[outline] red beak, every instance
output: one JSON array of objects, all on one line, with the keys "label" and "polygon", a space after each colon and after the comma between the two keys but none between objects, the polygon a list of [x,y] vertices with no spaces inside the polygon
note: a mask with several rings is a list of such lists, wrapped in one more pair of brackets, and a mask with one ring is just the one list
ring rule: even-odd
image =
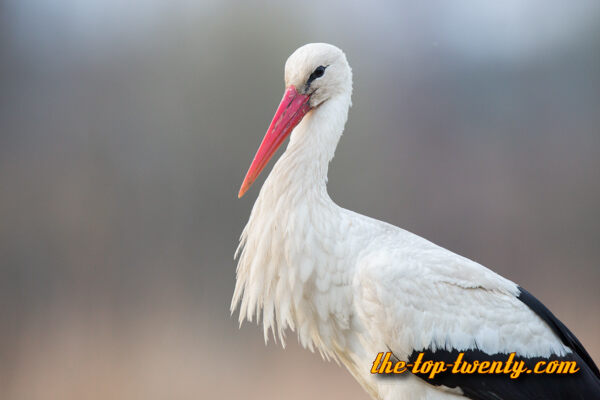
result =
[{"label": "red beak", "polygon": [[282,143],[310,109],[309,102],[309,95],[300,95],[294,86],[289,86],[286,90],[280,104],[246,175],[239,192],[238,198],[242,197],[258,177],[270,159]]}]

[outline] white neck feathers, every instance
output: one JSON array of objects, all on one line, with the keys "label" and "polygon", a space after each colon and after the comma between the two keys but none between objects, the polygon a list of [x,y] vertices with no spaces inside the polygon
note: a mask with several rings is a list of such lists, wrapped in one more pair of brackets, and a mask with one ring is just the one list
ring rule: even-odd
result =
[{"label": "white neck feathers", "polygon": [[[327,240],[335,241],[336,235],[332,230],[338,229],[340,224],[339,209],[328,196],[326,188],[328,166],[344,128],[350,104],[350,90],[326,101],[307,115],[292,133],[288,147],[276,164],[263,186],[251,212],[250,218],[242,234],[236,257],[241,250],[237,270],[237,280],[231,307],[232,313],[240,303],[239,320],[259,318],[262,310],[264,333],[267,341],[269,329],[283,342],[285,328],[297,329],[301,342],[312,349],[313,343],[326,355],[331,355],[327,348],[336,347],[320,334],[319,318],[309,314],[315,312],[305,299],[317,295],[316,285],[329,285],[330,280],[320,269],[325,268],[333,262],[326,249],[335,247],[334,243],[328,245]],[[328,302],[321,302],[325,308]]]}]

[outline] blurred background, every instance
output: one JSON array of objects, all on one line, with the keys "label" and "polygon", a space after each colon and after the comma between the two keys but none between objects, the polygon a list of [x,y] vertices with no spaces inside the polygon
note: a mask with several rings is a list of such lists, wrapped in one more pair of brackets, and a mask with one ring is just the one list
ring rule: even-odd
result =
[{"label": "blurred background", "polygon": [[318,41],[334,43],[345,51],[354,73],[353,109],[329,174],[330,195],[342,206],[403,227],[494,269],[532,292],[575,332],[597,362],[600,354],[600,2],[551,0],[484,2],[476,0],[367,2],[275,1],[253,2],[174,0],[4,0],[0,6],[0,399],[192,399],[205,398],[290,399],[323,398],[368,399],[345,370],[299,347],[294,334],[288,334],[288,349],[264,344],[262,330],[247,322],[241,329],[228,311],[235,278],[234,249],[266,173],[241,201],[236,193],[283,92],[283,65],[289,54],[302,44]]}]

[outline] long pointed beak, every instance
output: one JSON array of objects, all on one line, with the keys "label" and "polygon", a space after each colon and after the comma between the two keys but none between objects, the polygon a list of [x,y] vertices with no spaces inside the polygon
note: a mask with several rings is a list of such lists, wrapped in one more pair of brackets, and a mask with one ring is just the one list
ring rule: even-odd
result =
[{"label": "long pointed beak", "polygon": [[239,192],[238,198],[242,197],[258,177],[270,159],[282,143],[310,109],[309,102],[309,95],[304,95],[299,93],[294,86],[289,86],[286,90],[278,108],[246,175]]}]

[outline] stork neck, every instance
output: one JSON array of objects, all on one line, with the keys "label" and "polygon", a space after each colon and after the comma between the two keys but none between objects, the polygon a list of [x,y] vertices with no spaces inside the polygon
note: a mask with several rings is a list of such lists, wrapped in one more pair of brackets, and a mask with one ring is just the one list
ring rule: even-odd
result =
[{"label": "stork neck", "polygon": [[292,134],[287,148],[285,152],[275,165],[266,184],[278,186],[275,191],[280,195],[284,191],[296,191],[317,193],[329,199],[326,188],[328,169],[329,163],[333,157],[339,140],[344,129],[350,104],[350,93],[343,93],[331,98],[310,112],[295,129]]},{"label": "stork neck", "polygon": [[[311,294],[318,292],[314,285],[323,285],[323,281],[316,282],[320,275],[327,283],[332,272],[323,268],[334,266],[342,257],[338,254],[333,255],[323,249],[336,249],[335,243],[324,244],[343,237],[340,213],[342,209],[331,200],[326,189],[328,165],[333,156],[347,118],[350,96],[348,95],[331,98],[307,114],[293,132],[287,149],[277,162],[263,186],[243,233],[238,249],[243,248],[238,264],[236,288],[232,302],[233,308],[241,298],[240,319],[250,319],[263,308],[263,325],[266,337],[269,329],[277,327],[279,338],[283,341],[283,331],[288,327],[297,326],[300,339],[304,346],[315,344],[328,355],[333,355],[334,343],[344,343],[343,338],[326,334],[320,336],[319,329],[338,332],[346,326],[349,317],[343,313],[335,315],[342,321],[338,327],[335,317],[323,324],[317,324],[318,319]],[[341,305],[336,296],[335,305],[326,306],[332,309]],[[320,298],[321,305],[333,300],[329,298]],[[344,310],[350,310],[346,304]]]}]

